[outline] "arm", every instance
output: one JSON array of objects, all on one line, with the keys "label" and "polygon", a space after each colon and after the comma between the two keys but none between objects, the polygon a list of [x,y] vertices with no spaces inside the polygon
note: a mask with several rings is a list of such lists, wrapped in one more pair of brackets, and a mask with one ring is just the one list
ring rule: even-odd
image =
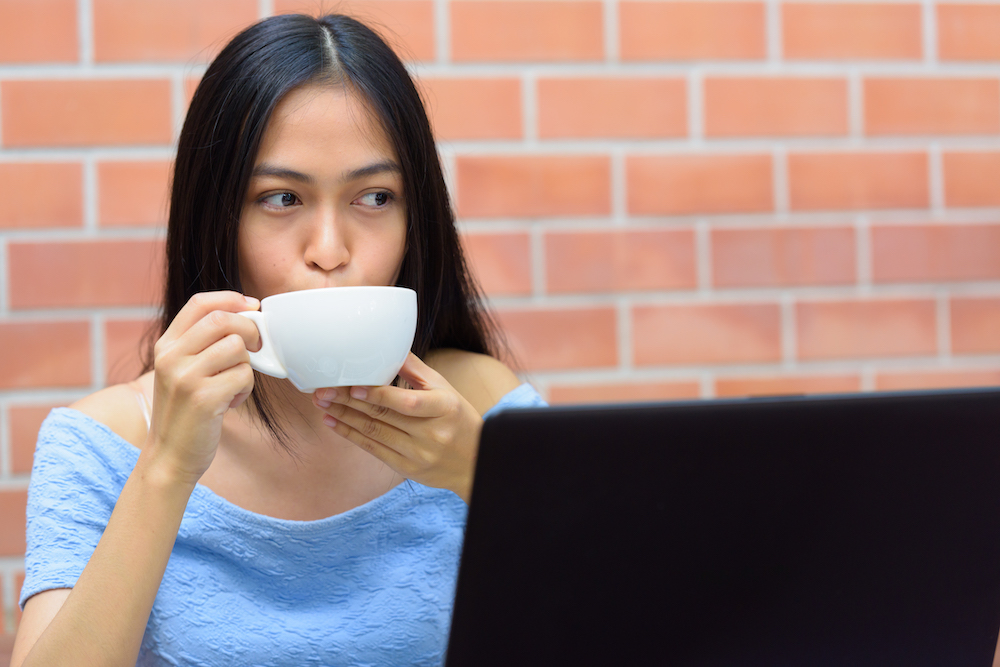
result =
[{"label": "arm", "polygon": [[[251,321],[233,314],[253,306],[232,291],[197,295],[184,307],[155,347],[153,421],[137,463],[124,486],[100,540],[73,588],[40,593],[26,603],[12,658],[12,665],[135,665],[144,631],[191,492],[215,456],[225,413],[246,399],[254,384],[246,347],[258,345],[257,332]],[[81,410],[100,415],[115,411],[96,395],[77,404]]]},{"label": "arm", "polygon": [[487,356],[457,351],[435,353],[433,363],[443,372],[438,372],[411,353],[399,374],[413,389],[388,386],[323,389],[314,393],[314,404],[327,413],[323,421],[337,433],[377,457],[402,476],[429,486],[450,489],[468,503],[470,497],[483,414],[503,396],[521,383],[503,363]]}]

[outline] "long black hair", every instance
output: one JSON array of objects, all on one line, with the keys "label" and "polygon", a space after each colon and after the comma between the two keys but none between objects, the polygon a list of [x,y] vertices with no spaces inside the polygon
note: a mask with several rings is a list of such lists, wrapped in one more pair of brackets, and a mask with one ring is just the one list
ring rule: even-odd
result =
[{"label": "long black hair", "polygon": [[[416,290],[418,307],[417,326],[412,351],[420,358],[433,349],[452,348],[493,355],[499,352],[496,326],[481,305],[481,293],[469,273],[456,232],[453,211],[429,123],[417,89],[399,58],[375,32],[351,17],[333,14],[318,18],[302,15],[281,15],[261,20],[234,37],[211,63],[194,94],[179,139],[172,180],[166,249],[166,276],[161,315],[155,336],[161,336],[182,307],[197,292],[227,289],[242,292],[237,245],[239,223],[257,152],[269,119],[278,102],[296,87],[319,82],[345,86],[362,98],[383,127],[401,165],[407,222],[406,249],[396,285]],[[257,417],[287,449],[287,441],[258,381],[252,397]],[[152,345],[148,346],[144,371],[153,368]]]}]

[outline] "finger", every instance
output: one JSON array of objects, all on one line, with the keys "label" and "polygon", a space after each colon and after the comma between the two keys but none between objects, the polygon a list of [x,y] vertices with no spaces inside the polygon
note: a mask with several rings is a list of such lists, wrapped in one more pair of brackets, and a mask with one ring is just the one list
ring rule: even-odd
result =
[{"label": "finger", "polygon": [[414,418],[428,418],[440,416],[446,412],[443,394],[437,390],[414,390],[391,386],[363,387],[359,386],[317,390],[314,401],[321,408],[327,407],[333,402],[348,406],[408,431],[407,427]]},{"label": "finger", "polygon": [[247,318],[234,313],[221,310],[216,310],[208,313],[181,335],[173,345],[177,353],[194,355],[200,353],[221,339],[229,335],[239,335],[245,350],[258,350],[260,345],[260,334],[255,324]]},{"label": "finger", "polygon": [[364,412],[342,405],[333,405],[326,412],[326,416],[345,423],[364,435],[385,445],[405,455],[404,444],[410,440],[410,435],[406,430],[398,428],[390,423],[371,416]]},{"label": "finger", "polygon": [[346,421],[337,419],[327,413],[324,417],[324,423],[339,435],[366,451],[385,463],[394,470],[406,476],[407,459],[397,451],[383,443],[369,436]]},{"label": "finger", "polygon": [[260,304],[258,300],[252,297],[247,297],[235,291],[214,291],[198,293],[192,296],[175,317],[160,339],[165,342],[170,343],[174,341],[209,313],[216,310],[232,312],[239,312],[247,310],[257,310]]}]

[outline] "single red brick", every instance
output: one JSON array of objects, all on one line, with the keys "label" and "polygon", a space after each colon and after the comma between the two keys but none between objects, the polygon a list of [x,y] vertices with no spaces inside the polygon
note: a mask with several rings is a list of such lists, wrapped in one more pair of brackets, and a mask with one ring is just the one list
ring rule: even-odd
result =
[{"label": "single red brick", "polygon": [[960,134],[986,134],[1000,132],[1000,81],[993,79],[866,79],[864,85],[865,132],[870,135]]},{"label": "single red brick", "polygon": [[571,385],[556,385],[549,388],[549,401],[553,404],[605,403],[630,403],[688,399],[694,399],[700,397],[700,383],[696,380],[614,383]]},{"label": "single red brick", "polygon": [[918,59],[922,57],[921,6],[917,3],[782,2],[780,6],[783,35],[783,56],[790,59]]},{"label": "single red brick", "polygon": [[944,152],[943,157],[944,187],[945,203],[948,207],[984,207],[1000,206],[1000,188],[996,187],[1000,180],[1000,152]]},{"label": "single red brick", "polygon": [[138,162],[102,162],[97,165],[99,221],[102,226],[152,226],[165,225],[169,208],[169,190],[171,163],[167,161]]},{"label": "single red brick", "polygon": [[755,136],[847,135],[848,119],[847,83],[845,79],[819,78],[755,78],[707,78],[704,84],[705,134],[710,137]]},{"label": "single red brick", "polygon": [[779,361],[781,354],[781,327],[779,306],[772,304],[699,304],[693,305],[640,306],[633,308],[633,346],[636,365],[642,366],[668,364],[692,365],[697,364],[763,362]]},{"label": "single red brick", "polygon": [[83,223],[83,203],[82,166],[78,163],[2,163],[0,167],[0,228],[80,227]]},{"label": "single red brick", "polygon": [[188,62],[193,60],[207,62],[214,58],[229,39],[259,18],[256,0],[213,0],[207,3],[200,0],[93,0],[93,20],[94,58],[99,62],[171,61]]},{"label": "single red brick", "polygon": [[15,322],[0,323],[0,389],[20,389],[24,388],[85,386],[91,383],[90,349],[90,332],[88,322]]},{"label": "single red brick", "polygon": [[6,490],[0,491],[0,556],[22,556],[26,551],[25,532],[26,519],[27,489],[21,490]]},{"label": "single red brick", "polygon": [[10,64],[61,62],[77,62],[79,55],[79,49],[77,25],[77,2],[73,0],[0,0],[0,63]]},{"label": "single red brick", "polygon": [[883,372],[876,375],[876,390],[881,391],[889,391],[956,388],[969,387],[988,387],[1000,385],[1000,370],[930,370],[923,371]]},{"label": "single red brick", "polygon": [[333,11],[355,17],[377,32],[397,53],[404,61],[431,61],[435,56],[434,0],[339,0],[332,7],[327,3],[314,0],[273,0],[274,14],[299,13],[319,15]]},{"label": "single red brick", "polygon": [[873,279],[877,282],[944,282],[968,280],[1000,280],[1000,224],[963,225],[957,224],[926,224],[922,225],[885,225],[872,227],[872,247]]},{"label": "single red brick", "polygon": [[492,79],[460,79],[426,78],[419,81],[420,86],[436,137],[441,140],[480,139],[517,139],[523,137],[521,91],[520,81],[512,78]]},{"label": "single red brick", "polygon": [[679,137],[687,135],[687,97],[685,80],[676,78],[583,78],[579,79],[543,79],[538,82],[538,133],[541,138],[633,138]]},{"label": "single red brick", "polygon": [[35,447],[39,430],[43,421],[54,407],[63,407],[65,403],[51,403],[42,405],[12,405],[8,409],[11,439],[11,469],[14,474],[27,474],[31,472]]},{"label": "single red brick", "polygon": [[454,0],[450,3],[451,15],[451,56],[455,62],[485,61],[500,62],[601,60],[604,56],[603,25],[603,10],[601,2],[589,0],[566,0],[559,2],[532,0]]},{"label": "single red brick", "polygon": [[456,173],[458,213],[462,217],[526,217],[606,215],[610,213],[610,160],[604,156],[579,155],[575,156],[459,156],[456,161]]},{"label": "single red brick", "polygon": [[[10,279],[10,304],[14,309],[37,308],[149,305],[158,301],[163,274],[163,242],[148,240],[104,240],[92,241],[10,243],[8,247]],[[60,271],[51,271],[55,265]]]},{"label": "single red brick", "polygon": [[172,139],[170,82],[165,80],[28,80],[6,81],[0,84],[0,115],[3,143],[7,147],[38,147],[146,144],[169,145]]},{"label": "single red brick", "polygon": [[619,5],[620,27],[620,51],[622,59],[627,61],[717,59],[763,59],[767,55],[766,38],[766,15],[764,2],[654,2],[622,0]]},{"label": "single red brick", "polygon": [[613,308],[588,308],[560,310],[505,310],[497,313],[498,320],[514,353],[513,364],[526,370],[561,370],[565,369],[609,367],[618,364],[616,314]]},{"label": "single red brick", "polygon": [[811,154],[791,154],[788,159],[789,195],[792,210],[882,209],[887,208],[925,208],[929,206],[928,159],[925,153],[815,153]]},{"label": "single red brick", "polygon": [[761,396],[844,393],[857,392],[861,390],[861,378],[857,375],[801,375],[787,376],[783,375],[770,377],[725,377],[716,379],[716,395],[720,397],[753,396]]},{"label": "single red brick", "polygon": [[928,355],[936,353],[937,347],[936,324],[936,306],[932,300],[912,299],[893,300],[810,302],[797,304],[796,312],[799,358],[804,359],[818,359]]},{"label": "single red brick", "polygon": [[546,274],[547,290],[552,293],[665,289],[691,289],[697,286],[696,262],[694,233],[689,230],[624,230],[618,231],[552,232],[545,236]]},{"label": "single red brick", "polygon": [[694,155],[630,156],[626,158],[627,199],[629,212],[634,215],[686,215],[698,213],[721,213],[764,212],[773,210],[772,164],[770,155]]},{"label": "single red brick", "polygon": [[856,274],[855,243],[854,229],[847,227],[808,228],[714,229],[711,236],[713,284],[719,287],[760,287],[848,284],[854,282]]},{"label": "single red brick", "polygon": [[151,330],[151,322],[147,320],[110,320],[105,323],[105,362],[104,385],[112,385],[132,381],[140,375],[146,352],[146,343],[150,340],[147,336]]},{"label": "single red brick", "polygon": [[994,354],[1000,352],[1000,298],[992,297],[979,297],[957,298],[953,297],[950,304],[952,351],[957,354]]},{"label": "single red brick", "polygon": [[936,7],[938,46],[938,57],[943,60],[974,61],[992,61],[1000,59],[1000,6],[993,4],[962,4],[938,3]]},{"label": "single red brick", "polygon": [[518,232],[514,233],[487,233],[463,234],[462,243],[472,272],[487,295],[529,295],[532,291],[532,275],[530,241],[528,234]]}]

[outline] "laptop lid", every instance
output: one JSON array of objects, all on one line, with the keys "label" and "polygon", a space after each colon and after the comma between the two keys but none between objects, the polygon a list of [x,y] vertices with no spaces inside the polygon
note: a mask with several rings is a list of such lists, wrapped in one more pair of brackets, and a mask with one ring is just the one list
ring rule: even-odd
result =
[{"label": "laptop lid", "polygon": [[696,666],[991,665],[1000,625],[1000,390],[951,391],[508,410],[485,421],[459,574],[446,665],[684,665]]}]

